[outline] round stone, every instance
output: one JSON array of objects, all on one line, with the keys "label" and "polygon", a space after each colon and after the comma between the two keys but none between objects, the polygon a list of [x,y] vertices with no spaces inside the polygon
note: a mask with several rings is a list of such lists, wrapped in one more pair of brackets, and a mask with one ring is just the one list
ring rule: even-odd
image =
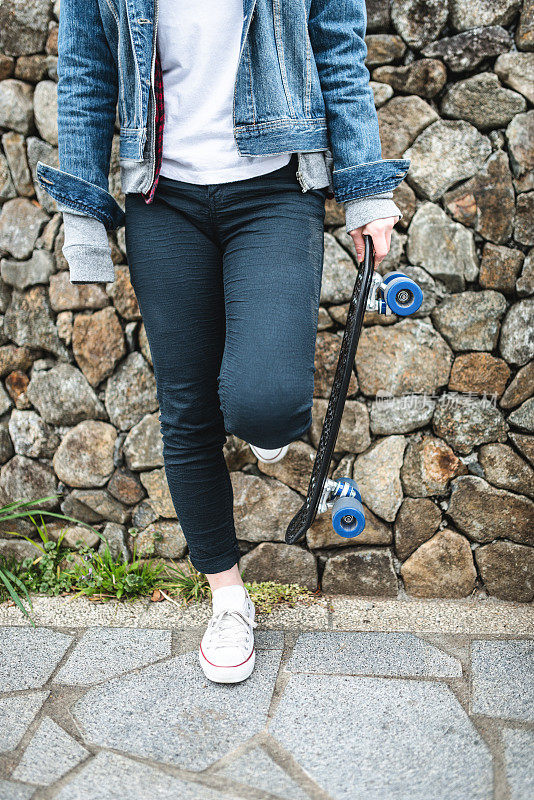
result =
[{"label": "round stone", "polygon": [[374,396],[381,392],[387,395],[399,396],[409,394],[433,393],[448,382],[452,360],[452,352],[446,343],[428,322],[417,319],[407,319],[389,327],[373,326],[363,329],[356,357],[357,372],[361,390],[365,395]]},{"label": "round stone", "polygon": [[458,355],[454,362],[448,386],[449,390],[457,392],[483,394],[500,397],[512,372],[504,360],[495,357],[488,353],[480,352]]},{"label": "round stone", "polygon": [[448,13],[448,6],[440,0],[392,0],[391,7],[391,17],[395,28],[409,45],[416,49],[420,49],[438,37],[447,21]]},{"label": "round stone", "polygon": [[373,597],[396,597],[398,593],[398,581],[395,573],[392,555],[390,549],[381,549],[368,548],[364,549],[347,549],[327,560],[322,579],[322,591],[329,594],[340,594]]},{"label": "round stone", "polygon": [[440,280],[451,290],[457,292],[465,289],[465,282],[475,280],[478,273],[478,261],[475,248],[473,234],[463,226],[452,221],[438,205],[431,203],[424,203],[417,211],[409,228],[408,241],[408,256],[410,263],[424,267],[433,277]]},{"label": "round stone", "polygon": [[414,95],[406,97],[394,97],[378,110],[378,116],[383,156],[387,158],[402,158],[404,153],[427,126],[439,119],[435,110],[427,103],[419,97]]},{"label": "round stone", "polygon": [[244,580],[249,581],[274,581],[286,584],[298,584],[313,591],[317,589],[318,583],[317,564],[313,554],[299,547],[283,544],[276,544],[269,542],[264,542],[242,557],[239,563],[239,568]]},{"label": "round stone", "polygon": [[448,491],[450,480],[465,471],[465,467],[452,450],[443,440],[430,436],[425,436],[421,438],[415,437],[411,439],[406,452],[401,472],[402,485],[405,492],[412,497],[427,497],[444,494]]},{"label": "round stone", "polygon": [[457,527],[470,538],[481,543],[491,542],[495,539],[510,539],[521,544],[534,545],[534,503],[526,497],[492,486],[481,478],[474,476],[462,476],[453,481],[451,497],[447,513]]},{"label": "round stone", "polygon": [[485,587],[489,594],[504,600],[527,603],[531,602],[534,598],[534,550],[530,547],[506,541],[498,541],[475,549],[475,559]]},{"label": "round stone", "polygon": [[526,102],[524,97],[518,93],[502,87],[495,73],[482,73],[452,85],[446,90],[441,105],[441,111],[443,116],[455,119],[464,119],[483,131],[505,127],[513,118],[516,114],[526,111]]},{"label": "round stone", "polygon": [[44,49],[48,31],[48,23],[50,19],[51,9],[49,0],[33,0],[29,2],[25,0],[4,0],[0,6],[0,50],[8,55],[15,56],[38,52]]},{"label": "round stone", "polygon": [[86,418],[104,418],[105,410],[91,387],[81,372],[72,365],[59,363],[50,369],[34,370],[27,391],[28,398],[46,422],[58,425],[75,425]]},{"label": "round stone", "polygon": [[492,155],[478,172],[470,180],[447,193],[444,198],[446,207],[455,218],[464,224],[472,227],[486,239],[496,243],[506,243],[512,234],[515,196],[511,172],[506,154],[499,150]]},{"label": "round stone", "polygon": [[452,72],[462,72],[476,68],[484,59],[494,57],[511,49],[513,42],[509,33],[501,26],[487,26],[474,28],[468,31],[432,42],[423,51],[423,55],[432,58],[438,58],[443,60]]},{"label": "round stone", "polygon": [[379,67],[373,71],[373,79],[389,85],[397,91],[407,94],[412,94],[427,98],[431,98],[438,94],[445,85],[447,77],[446,69],[440,61],[433,59],[420,59],[409,65],[396,67],[390,66]]},{"label": "round stone", "polygon": [[95,387],[112,374],[116,366],[126,353],[126,349],[123,331],[115,309],[109,306],[92,314],[79,314],[75,317],[72,334],[72,347],[78,365],[91,385]]},{"label": "round stone", "polygon": [[476,571],[469,543],[466,538],[452,530],[444,529],[436,534],[428,541],[422,544],[401,566],[401,573],[406,590],[410,594],[419,597],[467,597],[474,590],[476,579]]},{"label": "round stone", "polygon": [[[404,153],[404,157],[413,161],[407,179],[414,189],[430,200],[436,200],[454,184],[475,174],[492,152],[489,140],[478,131],[475,127],[464,121],[454,121],[438,120],[428,127],[419,135],[411,148]],[[435,169],[437,164],[441,165],[439,169]]]},{"label": "round stone", "polygon": [[[499,334],[500,320],[506,310],[506,301],[502,294],[491,290],[477,292],[466,292],[446,297],[442,301],[432,313],[432,319],[438,330],[448,341],[454,350],[458,352],[470,350],[484,350],[491,351],[496,346]],[[506,362],[511,360],[502,352]]]},{"label": "round stone", "polygon": [[514,18],[521,4],[521,0],[450,0],[450,15],[452,24],[456,30],[462,31],[479,26],[508,25]]},{"label": "round stone", "polygon": [[46,80],[38,83],[35,89],[34,98],[34,106],[35,122],[38,130],[42,138],[54,146],[58,146],[57,97],[57,85],[54,81]]},{"label": "round stone", "polygon": [[154,411],[158,404],[154,374],[142,356],[139,352],[132,352],[120,365],[112,376],[108,379],[105,394],[105,404],[112,423],[121,430],[126,430],[139,422],[145,414]]},{"label": "round stone", "polygon": [[362,500],[373,512],[386,521],[392,522],[395,518],[403,499],[403,494],[400,476],[400,470],[402,466],[406,440],[404,436],[394,435],[379,440],[365,453],[358,456],[354,465],[353,476],[357,483],[361,494]]},{"label": "round stone", "polygon": [[434,535],[441,522],[441,513],[437,505],[431,499],[406,497],[400,508],[395,521],[394,531],[395,537],[395,550],[399,558],[403,561],[422,544]]},{"label": "round stone", "polygon": [[93,420],[87,420],[80,423],[65,434],[54,456],[53,461],[54,470],[60,479],[69,486],[76,487],[96,487],[104,485],[112,474],[114,466],[113,459],[115,442],[117,435],[115,428],[107,423]]},{"label": "round stone", "polygon": [[500,55],[495,63],[494,68],[496,74],[507,86],[519,92],[532,103],[534,103],[534,82],[532,78],[534,71],[534,53],[527,53],[511,52]]}]

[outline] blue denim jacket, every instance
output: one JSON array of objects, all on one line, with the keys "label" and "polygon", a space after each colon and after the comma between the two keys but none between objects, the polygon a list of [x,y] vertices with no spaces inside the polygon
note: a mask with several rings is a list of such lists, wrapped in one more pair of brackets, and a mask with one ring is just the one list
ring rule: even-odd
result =
[{"label": "blue denim jacket", "polygon": [[[265,155],[290,152],[327,153],[330,185],[338,203],[391,191],[404,179],[410,163],[407,159],[382,159],[377,117],[365,61],[365,0],[243,0],[244,11],[239,64],[234,89],[234,133],[238,151],[244,155]],[[59,170],[38,161],[36,172],[41,186],[65,209],[96,218],[109,230],[124,223],[123,211],[109,191],[108,178],[117,104],[120,124],[120,165],[123,191],[148,191],[154,175],[154,71],[158,0],[62,0],[59,29],[58,92]]]}]

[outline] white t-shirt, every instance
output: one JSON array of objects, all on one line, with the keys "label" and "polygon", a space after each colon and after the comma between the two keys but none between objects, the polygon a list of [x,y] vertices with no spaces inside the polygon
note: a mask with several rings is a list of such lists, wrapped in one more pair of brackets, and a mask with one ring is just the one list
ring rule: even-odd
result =
[{"label": "white t-shirt", "polygon": [[243,0],[159,0],[158,45],[163,75],[165,118],[161,175],[190,183],[205,184],[229,182],[268,173],[289,163],[290,154],[271,156],[243,156],[239,154],[233,134],[233,96],[243,22]]}]

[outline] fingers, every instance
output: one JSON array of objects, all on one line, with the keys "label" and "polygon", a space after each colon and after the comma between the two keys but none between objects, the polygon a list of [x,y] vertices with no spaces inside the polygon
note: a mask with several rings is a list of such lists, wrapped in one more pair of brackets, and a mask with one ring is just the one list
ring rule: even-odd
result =
[{"label": "fingers", "polygon": [[387,249],[387,252],[389,252],[391,245],[391,239],[392,229],[386,229],[385,233]]},{"label": "fingers", "polygon": [[378,266],[388,253],[391,245],[391,236],[393,227],[400,217],[395,217],[378,219],[360,228],[349,231],[354,242],[357,255],[358,263],[363,262],[365,249],[364,235],[370,235],[372,239],[375,255],[375,266]]},{"label": "fingers", "polygon": [[372,237],[375,254],[375,266],[378,266],[388,253],[389,247],[384,230],[381,230],[373,232]]},{"label": "fingers", "polygon": [[362,232],[362,228],[351,230],[350,234],[354,242],[355,248],[356,250],[358,263],[362,262],[364,258],[365,249],[365,245],[363,236]]},{"label": "fingers", "polygon": [[365,225],[362,230],[362,240],[363,234],[367,234],[371,236],[375,253],[375,267],[379,265],[389,251],[391,243],[391,235],[393,227],[399,217],[393,217],[389,218],[379,219]]}]

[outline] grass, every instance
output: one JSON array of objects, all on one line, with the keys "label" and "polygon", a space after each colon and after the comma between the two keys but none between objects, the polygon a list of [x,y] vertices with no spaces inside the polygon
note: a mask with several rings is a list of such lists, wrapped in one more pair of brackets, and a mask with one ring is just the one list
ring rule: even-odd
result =
[{"label": "grass", "polygon": [[[48,501],[58,499],[58,494],[30,501],[17,501],[0,507],[0,521],[1,525],[16,519],[30,519],[39,533],[43,546],[39,546],[45,556],[53,550],[47,534],[43,517],[43,513],[51,517],[65,520],[84,525],[100,535],[92,526],[66,515],[51,511],[45,511],[38,506]],[[25,616],[29,617],[29,611],[32,607],[28,586],[25,580],[26,572],[13,562],[0,557],[0,600],[3,594],[7,594],[19,608]],[[2,531],[3,536],[13,535],[17,536],[17,532]],[[40,516],[41,526],[36,521],[36,516]],[[46,557],[45,561],[49,567],[50,558]],[[28,537],[22,537],[31,541]]]},{"label": "grass", "polygon": [[188,560],[184,567],[167,567],[166,572],[166,576],[162,583],[160,588],[167,592],[172,596],[180,599],[186,604],[193,602],[197,602],[211,598],[211,592],[208,581],[205,575],[197,571]]},{"label": "grass", "polygon": [[318,594],[296,584],[283,584],[275,582],[254,582],[245,584],[258,613],[271,613],[276,607],[283,606],[293,607],[297,604],[310,604],[318,600]]},{"label": "grass", "polygon": [[[317,595],[309,590],[296,584],[284,584],[271,581],[267,582],[244,582],[258,613],[270,613],[277,607],[282,605],[293,606],[297,603],[312,603],[318,599]],[[186,604],[211,598],[211,591],[206,577],[195,569],[189,562],[185,568],[167,568],[167,578],[159,587],[172,596],[178,597]]]},{"label": "grass", "polygon": [[73,578],[72,590],[77,594],[102,600],[117,599],[135,599],[149,595],[160,586],[162,579],[163,565],[157,562],[138,558],[134,549],[133,560],[129,563],[115,560],[106,542],[101,552],[96,552],[90,548],[84,548],[80,551],[81,557],[80,561],[75,562],[71,570]]},{"label": "grass", "polygon": [[6,595],[13,600],[13,601],[26,616],[30,616],[28,610],[24,603],[27,602],[30,609],[32,608],[31,598],[26,587],[18,575],[20,564],[13,559],[6,559],[0,556],[0,600]]},{"label": "grass", "polygon": [[[211,592],[206,576],[198,572],[189,561],[183,566],[172,565],[138,556],[134,546],[133,560],[128,563],[113,557],[107,542],[97,551],[80,541],[78,550],[74,552],[63,546],[64,531],[55,539],[51,539],[41,515],[41,524],[37,523],[32,514],[27,513],[38,533],[38,541],[25,536],[38,550],[40,554],[25,559],[21,562],[0,557],[0,601],[11,599],[27,617],[32,607],[30,593],[37,593],[51,596],[64,595],[84,596],[98,601],[119,600],[133,600],[158,594],[188,604],[211,599]],[[311,603],[317,600],[317,595],[303,587],[272,582],[245,583],[258,613],[271,613],[278,605],[292,606],[298,603]]]},{"label": "grass", "polygon": [[[6,569],[10,571],[18,587],[30,603],[29,592],[54,596],[66,594],[82,595],[103,601],[111,599],[135,599],[149,595],[160,585],[163,566],[157,562],[138,559],[134,552],[133,562],[127,563],[114,559],[106,542],[101,553],[83,545],[76,553],[63,547],[60,540],[56,541],[49,540],[43,531],[44,538],[41,544],[34,542],[42,554],[35,558],[27,558],[17,564],[12,560],[3,564]],[[11,592],[0,586],[0,600],[7,599],[6,594],[16,602]]]}]

